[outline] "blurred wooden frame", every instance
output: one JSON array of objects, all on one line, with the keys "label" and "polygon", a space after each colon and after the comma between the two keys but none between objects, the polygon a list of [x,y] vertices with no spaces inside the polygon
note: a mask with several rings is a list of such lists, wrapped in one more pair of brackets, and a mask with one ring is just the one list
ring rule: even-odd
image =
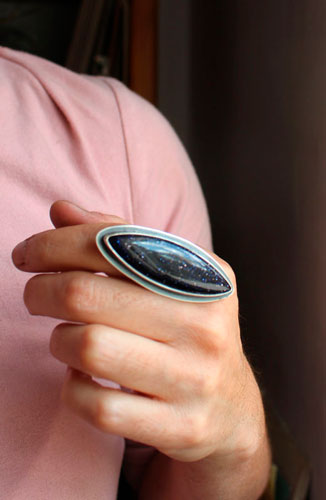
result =
[{"label": "blurred wooden frame", "polygon": [[158,24],[157,20],[158,14],[158,0],[131,0],[131,26],[130,49],[130,88],[137,92],[151,102],[155,104],[157,99],[157,52]]},{"label": "blurred wooden frame", "polygon": [[113,23],[112,41],[103,54],[100,39],[104,39],[103,28],[103,22],[105,30],[105,22],[112,4],[115,10],[115,18],[117,18],[120,10],[122,12],[124,27],[124,35],[121,49],[124,54],[124,64],[122,80],[133,90],[151,102],[156,104],[157,88],[157,30],[158,0],[106,0],[82,0],[70,46],[67,54],[66,65],[69,69],[79,72],[87,72],[96,58],[108,61],[107,73],[104,72],[100,74],[110,74],[110,62],[114,56],[116,45],[115,27],[117,19]]}]

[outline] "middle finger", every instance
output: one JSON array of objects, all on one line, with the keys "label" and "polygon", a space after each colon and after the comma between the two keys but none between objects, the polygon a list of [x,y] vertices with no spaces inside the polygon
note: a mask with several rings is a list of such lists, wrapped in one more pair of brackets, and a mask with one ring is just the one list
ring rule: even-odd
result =
[{"label": "middle finger", "polygon": [[83,271],[70,271],[65,273],[38,275],[33,277],[26,284],[24,295],[25,304],[31,314],[47,316],[74,322],[103,324],[130,332],[139,333],[144,336],[163,342],[172,341],[176,331],[185,325],[180,320],[180,315],[182,310],[182,318],[191,318],[197,308],[195,304],[183,303],[181,308],[179,302],[153,293],[129,281],[111,277],[106,277]]}]

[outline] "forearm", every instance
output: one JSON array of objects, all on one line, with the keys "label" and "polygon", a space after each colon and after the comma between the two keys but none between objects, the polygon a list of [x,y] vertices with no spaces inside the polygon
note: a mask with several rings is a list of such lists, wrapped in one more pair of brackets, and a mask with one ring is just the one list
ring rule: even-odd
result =
[{"label": "forearm", "polygon": [[212,456],[200,461],[190,463],[173,460],[159,453],[154,457],[146,472],[140,494],[141,500],[147,500],[155,498],[157,500],[178,500],[183,497],[192,500],[245,500],[255,500],[261,497],[268,481],[271,462],[268,438],[265,432],[261,438],[258,448],[252,456],[244,456],[240,458],[224,457],[223,461],[219,458]]}]

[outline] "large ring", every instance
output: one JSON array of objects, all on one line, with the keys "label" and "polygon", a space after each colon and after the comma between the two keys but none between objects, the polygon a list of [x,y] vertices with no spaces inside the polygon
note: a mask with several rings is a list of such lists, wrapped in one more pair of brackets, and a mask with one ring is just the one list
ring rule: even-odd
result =
[{"label": "large ring", "polygon": [[156,293],[178,300],[196,302],[209,302],[224,298],[230,295],[233,291],[232,283],[222,268],[215,259],[201,248],[187,240],[162,231],[131,225],[118,225],[103,229],[96,236],[96,243],[99,250],[106,260],[122,273],[140,285]]}]

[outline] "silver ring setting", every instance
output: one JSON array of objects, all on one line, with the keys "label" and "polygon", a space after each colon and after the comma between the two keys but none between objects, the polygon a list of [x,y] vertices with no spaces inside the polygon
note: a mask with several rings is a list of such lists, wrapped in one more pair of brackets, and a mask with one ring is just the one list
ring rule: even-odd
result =
[{"label": "silver ring setting", "polygon": [[211,255],[196,245],[185,239],[166,232],[135,225],[120,225],[108,227],[102,230],[96,235],[96,245],[105,259],[122,273],[140,285],[154,292],[176,300],[195,302],[210,302],[227,297],[233,293],[233,285],[223,269]]}]

